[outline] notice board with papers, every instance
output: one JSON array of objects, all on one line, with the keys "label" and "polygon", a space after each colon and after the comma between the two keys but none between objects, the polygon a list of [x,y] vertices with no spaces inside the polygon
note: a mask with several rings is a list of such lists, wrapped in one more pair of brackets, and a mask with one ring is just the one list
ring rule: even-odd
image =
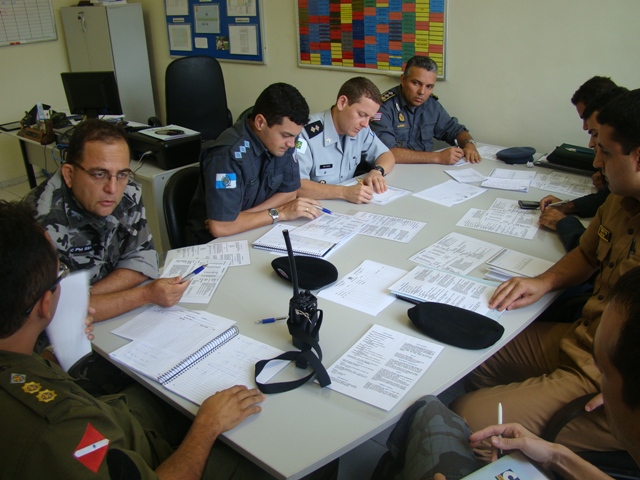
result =
[{"label": "notice board with papers", "polygon": [[166,16],[170,55],[175,56],[184,56],[207,55],[223,60],[258,63],[265,63],[265,49],[263,35],[262,0],[225,0],[204,2],[199,0],[165,0]]},{"label": "notice board with papers", "polygon": [[0,0],[0,46],[19,45],[27,43],[57,40],[57,35],[55,22],[51,0]]}]

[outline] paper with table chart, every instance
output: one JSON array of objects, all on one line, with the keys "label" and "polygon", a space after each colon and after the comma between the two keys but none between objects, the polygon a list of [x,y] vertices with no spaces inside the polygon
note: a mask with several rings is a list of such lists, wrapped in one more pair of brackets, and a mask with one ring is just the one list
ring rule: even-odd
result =
[{"label": "paper with table chart", "polygon": [[375,262],[366,259],[360,266],[346,275],[332,286],[322,290],[318,294],[318,298],[323,298],[359,311],[375,316],[394,301],[396,297],[387,290],[389,286],[408,272],[405,270]]},{"label": "paper with table chart", "polygon": [[515,179],[501,178],[488,178],[479,185],[484,188],[518,191],[518,192],[527,193],[529,189],[530,184],[530,180]]},{"label": "paper with table chart", "polygon": [[499,234],[521,238],[532,239],[538,230],[538,222],[540,214],[540,210],[526,210],[520,209],[517,200],[513,200],[497,198],[488,210],[472,208],[456,223],[456,226],[486,231]]},{"label": "paper with table chart", "polygon": [[[387,191],[383,193],[379,193],[374,191],[373,197],[370,203],[377,205],[386,205],[397,199],[402,197],[411,193],[411,191],[392,186],[387,184]],[[354,178],[344,182],[340,183],[340,185],[347,186],[352,186],[358,184],[358,178]]]},{"label": "paper with table chart", "polygon": [[171,250],[167,254],[165,264],[169,263],[175,259],[185,259],[200,260],[203,264],[210,260],[225,260],[230,262],[230,267],[245,265],[250,265],[250,255],[247,239],[227,242],[219,242],[213,241],[206,244],[187,247]]},{"label": "paper with table chart", "polygon": [[284,224],[276,224],[265,234],[253,242],[253,247],[278,253],[284,255],[288,254],[282,231],[288,229],[293,252],[295,254],[317,257],[327,257],[354,236],[354,233],[344,237],[341,241],[336,242],[319,238],[312,238],[297,234],[298,227],[289,226]]},{"label": "paper with table chart", "polygon": [[444,347],[425,340],[401,333],[376,324],[372,326],[364,336],[327,370],[332,382],[328,388],[387,411],[391,410],[416,383],[439,354]]},{"label": "paper with table chart", "polygon": [[504,281],[514,276],[519,276],[534,277],[541,274],[554,265],[554,262],[549,261],[505,248],[492,258],[486,262],[489,267],[489,272],[484,276],[500,281]]},{"label": "paper with table chart", "polygon": [[[254,366],[257,361],[279,355],[282,351],[239,334],[234,321],[203,311],[194,311],[175,306],[170,308],[153,306],[111,332],[132,341],[110,354],[112,359],[162,384],[174,392],[195,403],[201,403],[203,392],[214,392],[239,384],[254,387]],[[285,366],[287,362],[272,362],[275,366],[259,377],[266,382]],[[190,372],[198,367],[196,379]]]},{"label": "paper with table chart", "polygon": [[465,168],[467,169],[455,170],[445,170],[445,172],[455,180],[460,183],[476,183],[484,181],[487,177],[472,168]]},{"label": "paper with table chart", "polygon": [[591,177],[588,177],[554,171],[547,176],[546,181],[538,187],[542,190],[550,191],[558,193],[575,196],[584,196],[595,192],[596,190],[593,185]]},{"label": "paper with table chart", "polygon": [[204,264],[202,260],[184,259],[175,259],[163,268],[162,278],[181,276],[184,277],[206,263],[205,269],[191,278],[190,283],[179,302],[183,303],[197,303],[208,304],[227,270],[230,264],[230,261],[220,260],[207,260]]},{"label": "paper with table chart", "polygon": [[507,147],[493,145],[489,144],[483,144],[479,143],[475,146],[480,155],[484,159],[489,159],[493,160],[498,161],[497,154],[499,151],[504,149]]},{"label": "paper with table chart", "polygon": [[296,228],[295,235],[312,239],[322,240],[336,244],[340,244],[349,240],[364,225],[364,221],[355,216],[336,213],[324,214]]},{"label": "paper with table chart", "polygon": [[411,241],[419,231],[428,224],[422,222],[403,218],[358,211],[353,217],[364,222],[357,232],[358,234],[391,240],[403,243],[407,243]]},{"label": "paper with table chart", "polygon": [[486,189],[471,185],[460,183],[453,180],[449,180],[443,183],[414,194],[413,195],[419,198],[449,207],[463,202],[486,192]]},{"label": "paper with table chart", "polygon": [[448,304],[479,313],[496,320],[502,313],[488,308],[489,301],[498,284],[463,276],[422,266],[416,266],[413,270],[389,287],[390,291],[400,298],[406,299],[414,303],[427,302],[432,302]]},{"label": "paper with table chart", "polygon": [[499,252],[504,249],[500,246],[486,242],[454,232],[452,232],[439,240],[439,241],[420,251],[408,259],[412,261],[431,268],[447,271],[460,275],[466,275],[480,265],[493,257]]}]

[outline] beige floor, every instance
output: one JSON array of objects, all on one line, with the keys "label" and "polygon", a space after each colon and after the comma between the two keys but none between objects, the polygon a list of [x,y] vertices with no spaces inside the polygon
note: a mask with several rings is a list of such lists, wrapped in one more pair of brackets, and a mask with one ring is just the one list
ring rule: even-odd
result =
[{"label": "beige floor", "polygon": [[13,201],[22,199],[31,189],[26,181],[22,183],[3,188],[0,188],[0,200],[4,200]]}]

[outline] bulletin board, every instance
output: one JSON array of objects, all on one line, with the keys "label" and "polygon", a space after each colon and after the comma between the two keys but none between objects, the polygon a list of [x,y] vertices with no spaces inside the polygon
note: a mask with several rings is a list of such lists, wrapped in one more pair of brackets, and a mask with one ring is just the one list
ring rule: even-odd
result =
[{"label": "bulletin board", "polygon": [[305,67],[333,68],[383,73],[402,70],[403,63],[415,55],[427,55],[438,64],[439,79],[445,77],[446,55],[446,0],[328,0],[296,0],[298,29],[299,65]]},{"label": "bulletin board", "polygon": [[0,46],[17,45],[27,43],[57,40],[57,34],[51,0],[0,0]]},{"label": "bulletin board", "polygon": [[170,55],[175,56],[184,56],[207,55],[223,60],[258,63],[265,63],[265,51],[263,37],[262,0],[165,0],[165,6]]}]

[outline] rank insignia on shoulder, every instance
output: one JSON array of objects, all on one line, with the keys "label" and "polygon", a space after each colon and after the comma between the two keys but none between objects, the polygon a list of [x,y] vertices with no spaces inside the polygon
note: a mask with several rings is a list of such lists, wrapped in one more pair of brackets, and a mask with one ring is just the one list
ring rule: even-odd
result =
[{"label": "rank insignia on shoulder", "polygon": [[304,127],[310,139],[316,136],[320,133],[322,132],[324,127],[322,122],[319,120],[308,124]]},{"label": "rank insignia on shoulder", "polygon": [[391,90],[387,90],[389,91],[384,92],[381,97],[383,102],[385,102],[390,99],[395,97],[397,95],[395,91]]},{"label": "rank insignia on shoulder", "polygon": [[600,225],[598,229],[598,236],[607,242],[610,242],[611,238],[611,233],[608,229],[601,225]]},{"label": "rank insignia on shoulder", "polygon": [[36,396],[39,402],[47,403],[53,400],[57,397],[57,395],[54,390],[44,389],[46,390],[41,390]]},{"label": "rank insignia on shoulder", "polygon": [[24,384],[26,380],[26,374],[12,373],[10,383],[13,384]]},{"label": "rank insignia on shoulder", "polygon": [[216,178],[215,189],[232,189],[236,188],[236,173],[216,173]]},{"label": "rank insignia on shoulder", "polygon": [[39,383],[35,382],[28,382],[23,385],[22,390],[26,393],[32,394],[36,393],[41,390],[42,387]]}]

